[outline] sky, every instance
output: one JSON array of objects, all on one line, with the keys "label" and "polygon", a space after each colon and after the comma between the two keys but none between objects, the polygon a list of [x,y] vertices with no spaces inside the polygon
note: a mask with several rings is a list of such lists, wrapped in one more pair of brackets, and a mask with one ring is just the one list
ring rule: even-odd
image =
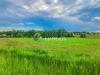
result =
[{"label": "sky", "polygon": [[0,0],[0,30],[10,30],[14,29],[23,30],[28,30],[32,29],[39,30],[44,30],[61,29],[65,29],[69,31],[100,31],[100,0]]}]

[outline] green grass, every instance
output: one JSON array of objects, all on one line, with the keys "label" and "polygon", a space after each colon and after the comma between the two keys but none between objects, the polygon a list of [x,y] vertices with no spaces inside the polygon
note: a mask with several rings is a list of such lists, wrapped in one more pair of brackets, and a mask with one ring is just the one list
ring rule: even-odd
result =
[{"label": "green grass", "polygon": [[0,75],[100,75],[100,39],[83,39],[79,38],[55,39],[43,39],[43,41],[39,42],[34,41],[32,38],[1,38],[0,41]]}]

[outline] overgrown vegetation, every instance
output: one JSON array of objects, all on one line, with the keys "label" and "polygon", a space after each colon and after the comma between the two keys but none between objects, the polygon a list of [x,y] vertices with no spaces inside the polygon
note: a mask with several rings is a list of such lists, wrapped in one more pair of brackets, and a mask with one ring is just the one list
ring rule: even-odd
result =
[{"label": "overgrown vegetation", "polygon": [[52,38],[52,39],[47,38],[42,42],[37,42],[33,40],[35,39],[29,38],[1,38],[0,41],[0,75],[100,75],[100,39],[94,39],[70,38]]},{"label": "overgrown vegetation", "polygon": [[[47,38],[61,38],[74,37],[79,37],[84,38],[82,37],[86,38],[90,38],[91,37],[96,38],[100,38],[100,33],[92,32],[69,32],[63,29],[58,29],[60,30],[53,30],[43,31],[29,30],[30,31],[19,30],[5,31],[0,32],[0,37],[9,37],[7,38],[14,37],[31,37],[32,39],[33,35],[36,35],[34,34],[38,33],[42,36],[40,37]],[[87,35],[87,36],[86,37],[86,35]]]}]

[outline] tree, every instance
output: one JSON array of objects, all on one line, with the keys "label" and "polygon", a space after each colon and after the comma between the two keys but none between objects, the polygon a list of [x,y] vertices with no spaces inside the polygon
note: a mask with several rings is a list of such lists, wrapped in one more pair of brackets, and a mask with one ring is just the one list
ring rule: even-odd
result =
[{"label": "tree", "polygon": [[66,36],[66,31],[63,29],[59,29],[58,31],[57,29],[58,37],[62,37],[61,38]]},{"label": "tree", "polygon": [[86,38],[86,33],[80,33],[80,38]]},{"label": "tree", "polygon": [[42,38],[40,33],[35,33],[33,38],[34,38],[35,41],[41,41]]},{"label": "tree", "polygon": [[67,35],[67,37],[74,37],[74,33],[72,32],[68,32]]}]

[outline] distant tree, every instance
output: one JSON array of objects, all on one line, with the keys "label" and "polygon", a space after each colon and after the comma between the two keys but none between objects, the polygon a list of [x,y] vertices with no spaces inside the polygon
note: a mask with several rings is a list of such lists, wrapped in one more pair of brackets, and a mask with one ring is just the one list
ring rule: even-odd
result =
[{"label": "distant tree", "polygon": [[58,31],[57,29],[58,37],[65,37],[66,35],[66,31],[63,29],[59,29]]},{"label": "distant tree", "polygon": [[12,33],[12,31],[7,31],[4,33],[8,36],[6,37],[11,37]]},{"label": "distant tree", "polygon": [[71,36],[74,37],[75,37],[75,35],[72,31],[71,33]]},{"label": "distant tree", "polygon": [[28,30],[30,31],[26,31],[24,35],[27,37],[31,37],[36,33],[35,30]]},{"label": "distant tree", "polygon": [[17,31],[16,33],[16,37],[23,37],[23,31]]},{"label": "distant tree", "polygon": [[80,33],[80,38],[86,38],[86,33]]},{"label": "distant tree", "polygon": [[67,35],[67,37],[74,37],[74,33],[72,32],[68,32]]},{"label": "distant tree", "polygon": [[37,40],[37,39],[42,37],[45,38],[56,38],[54,37],[58,38],[71,37],[78,37],[82,38],[91,37],[99,37],[100,35],[100,33],[88,32],[67,32],[66,30],[62,29],[59,29],[55,30],[46,30],[42,31],[32,30],[18,30],[4,31],[0,31],[0,37],[9,37],[7,38],[12,37],[13,39],[13,37],[17,38],[15,37],[20,37],[18,38],[23,37],[31,37],[32,39],[33,35],[36,40]]}]

